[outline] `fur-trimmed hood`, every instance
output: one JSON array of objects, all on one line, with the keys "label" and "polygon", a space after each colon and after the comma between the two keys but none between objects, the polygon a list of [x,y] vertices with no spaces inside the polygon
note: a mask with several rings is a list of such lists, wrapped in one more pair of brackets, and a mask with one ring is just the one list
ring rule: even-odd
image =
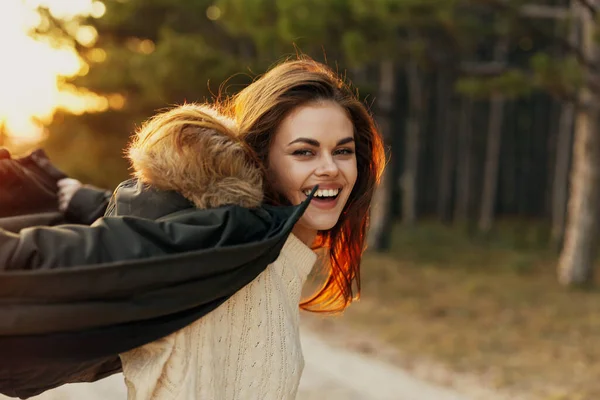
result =
[{"label": "fur-trimmed hood", "polygon": [[136,133],[127,153],[132,165],[134,176],[142,182],[163,190],[172,190],[181,194],[199,208],[212,208],[230,204],[234,204],[250,208],[259,206],[263,199],[263,173],[251,150],[238,138],[236,125],[232,120],[220,115],[216,109],[207,105],[187,104],[157,115],[145,123]]}]

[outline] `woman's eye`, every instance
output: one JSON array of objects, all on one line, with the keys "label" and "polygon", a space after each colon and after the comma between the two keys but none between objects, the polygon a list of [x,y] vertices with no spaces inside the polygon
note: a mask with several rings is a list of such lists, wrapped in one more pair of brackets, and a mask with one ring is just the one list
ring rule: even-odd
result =
[{"label": "woman's eye", "polygon": [[352,149],[346,148],[344,149],[339,149],[335,151],[335,154],[338,155],[349,155],[354,154],[354,150]]},{"label": "woman's eye", "polygon": [[293,155],[300,156],[312,156],[313,154],[314,153],[310,150],[306,149],[300,149],[302,150],[297,150],[293,152]]}]

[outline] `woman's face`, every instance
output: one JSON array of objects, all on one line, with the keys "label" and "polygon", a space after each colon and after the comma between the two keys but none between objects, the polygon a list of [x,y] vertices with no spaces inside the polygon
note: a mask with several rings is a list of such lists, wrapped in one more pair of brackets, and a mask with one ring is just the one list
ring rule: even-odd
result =
[{"label": "woman's face", "polygon": [[268,158],[268,168],[276,189],[281,193],[294,205],[300,204],[315,185],[320,185],[317,193],[294,231],[297,236],[306,243],[312,243],[318,231],[325,231],[334,227],[337,223],[357,179],[357,162],[355,152],[354,132],[353,125],[343,108],[334,102],[327,101],[298,107],[283,120],[278,129],[272,142]]}]

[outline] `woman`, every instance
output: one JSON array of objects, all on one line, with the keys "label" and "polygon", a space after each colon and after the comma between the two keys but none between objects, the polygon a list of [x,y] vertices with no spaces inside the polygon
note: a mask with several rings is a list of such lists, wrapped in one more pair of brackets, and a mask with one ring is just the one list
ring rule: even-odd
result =
[{"label": "woman", "polygon": [[[266,199],[273,204],[297,204],[303,201],[314,186],[319,185],[317,194],[288,239],[277,260],[253,281],[208,315],[189,326],[165,338],[121,355],[130,400],[211,399],[295,399],[303,367],[303,360],[299,337],[299,308],[301,289],[316,259],[313,249],[326,248],[329,253],[329,276],[324,285],[315,295],[300,305],[304,309],[316,311],[341,311],[359,294],[353,291],[353,285],[360,291],[360,267],[372,196],[385,164],[382,141],[372,118],[348,86],[324,65],[306,59],[281,63],[222,105],[226,113],[236,120],[239,135],[256,153],[265,168]],[[142,146],[135,151],[146,152]]]}]

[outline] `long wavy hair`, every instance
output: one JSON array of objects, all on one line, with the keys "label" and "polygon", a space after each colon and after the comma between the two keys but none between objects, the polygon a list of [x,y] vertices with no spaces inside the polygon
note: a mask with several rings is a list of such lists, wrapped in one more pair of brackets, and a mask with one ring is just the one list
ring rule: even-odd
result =
[{"label": "long wavy hair", "polygon": [[[296,108],[303,105],[325,101],[335,102],[345,110],[354,127],[358,175],[357,180],[338,222],[331,230],[318,232],[314,248],[327,248],[330,267],[327,278],[321,288],[299,306],[305,310],[320,312],[339,312],[360,296],[360,265],[365,246],[365,238],[369,222],[370,207],[373,195],[384,169],[385,157],[383,141],[372,116],[348,84],[341,80],[329,67],[303,56],[300,60],[289,60],[277,65],[229,100],[225,107],[230,116],[235,119],[240,136],[256,153],[263,165],[268,165],[268,155],[271,143],[281,122]],[[290,203],[274,190],[272,182],[266,177],[265,199],[273,204]]]}]

